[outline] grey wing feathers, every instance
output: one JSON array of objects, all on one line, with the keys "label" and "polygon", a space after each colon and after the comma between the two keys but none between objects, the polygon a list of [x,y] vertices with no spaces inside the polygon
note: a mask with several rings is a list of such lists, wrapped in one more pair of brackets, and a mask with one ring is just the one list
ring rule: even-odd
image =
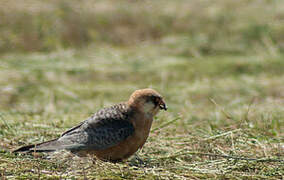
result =
[{"label": "grey wing feathers", "polygon": [[134,133],[134,127],[128,120],[131,113],[128,109],[126,104],[123,103],[102,109],[96,113],[88,119],[82,122],[78,125],[70,129],[65,132],[57,139],[52,140],[34,145],[30,145],[21,147],[12,152],[28,152],[39,151],[41,152],[58,150],[65,149],[73,151],[86,150],[99,150],[107,148],[115,145],[124,140],[129,136]]},{"label": "grey wing feathers", "polygon": [[70,132],[74,131],[76,129],[80,128],[82,124],[83,124],[87,121],[82,121],[82,122],[78,124],[78,125],[73,127],[70,129],[69,129],[60,135],[63,136],[64,136],[64,135],[69,133]]},{"label": "grey wing feathers", "polygon": [[111,147],[126,139],[129,136],[134,133],[134,128],[132,124],[127,121],[130,114],[127,110],[127,105],[123,104],[119,104],[114,106],[100,110],[91,117],[78,126],[71,129],[64,133],[58,140],[58,141],[63,143],[64,148],[72,151],[83,150],[99,150]]}]

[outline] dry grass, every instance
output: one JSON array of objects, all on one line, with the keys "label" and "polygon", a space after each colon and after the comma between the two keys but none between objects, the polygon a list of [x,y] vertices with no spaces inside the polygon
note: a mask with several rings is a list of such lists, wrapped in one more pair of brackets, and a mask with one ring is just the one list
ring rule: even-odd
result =
[{"label": "dry grass", "polygon": [[[165,1],[132,1],[127,0],[81,1],[71,0],[65,1],[1,0],[0,7],[0,54],[0,177],[6,179],[169,179],[283,179],[284,173],[284,76],[283,1],[246,0],[236,1],[199,1],[195,0]],[[145,146],[133,157],[122,163],[113,164],[96,160],[89,157],[81,159],[67,152],[61,152],[56,154],[18,155],[11,154],[7,151],[25,144],[35,143],[57,137],[64,131],[83,120],[99,109],[127,99],[133,90],[152,86],[164,96],[169,107],[169,111],[160,113],[154,122],[151,134]]]},{"label": "dry grass", "polygon": [[139,158],[134,157],[123,163],[114,164],[97,161],[93,162],[91,158],[79,159],[67,154],[64,159],[60,153],[59,158],[45,159],[46,155],[37,157],[27,156],[19,156],[1,151],[0,156],[0,170],[3,178],[59,178],[134,179],[200,179],[204,178],[233,179],[283,179],[283,137],[284,75],[282,70],[283,64],[283,56],[276,57],[254,56],[231,56],[196,58],[187,58],[164,55],[161,47],[141,45],[137,47],[123,50],[108,47],[87,49],[83,51],[73,50],[43,54],[34,53],[29,55],[9,55],[3,56],[0,65],[1,69],[0,74],[0,107],[1,111],[0,122],[0,148],[5,149],[12,149],[24,144],[34,143],[58,137],[60,133],[86,118],[93,112],[102,107],[126,100],[132,91],[139,88],[150,87],[155,88],[164,95],[169,107],[169,111],[160,113],[153,124],[153,130],[148,141],[142,150],[137,153]]},{"label": "dry grass", "polygon": [[44,1],[28,0],[24,1],[18,0],[1,0],[0,5],[0,52],[27,51],[49,51],[69,47],[84,47],[89,44],[96,43],[105,43],[117,46],[134,46],[142,42],[159,43],[165,44],[168,50],[182,56],[193,56],[197,57],[210,54],[230,54],[257,53],[266,52],[273,55],[283,52],[284,46],[283,33],[284,29],[283,20],[284,15],[283,11],[284,5],[283,1],[249,0],[229,1],[224,0],[214,1],[182,0],[176,1],[152,0],[133,1],[125,0],[121,1],[109,0],[100,1],[96,0],[79,1],[75,0],[58,1],[54,0]]}]

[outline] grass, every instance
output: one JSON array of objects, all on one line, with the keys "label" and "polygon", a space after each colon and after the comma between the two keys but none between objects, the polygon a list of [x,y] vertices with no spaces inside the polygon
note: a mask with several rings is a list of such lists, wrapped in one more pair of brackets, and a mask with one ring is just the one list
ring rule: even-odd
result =
[{"label": "grass", "polygon": [[195,0],[189,1],[185,0],[173,1],[155,0],[132,1],[126,0],[119,1],[111,0],[89,0],[82,2],[75,0],[55,1],[57,0],[44,1],[28,0],[24,1],[18,0],[11,1],[7,0],[2,0],[0,4],[0,52],[31,51],[51,51],[61,48],[83,48],[92,43],[105,43],[117,46],[136,46],[142,42],[159,43],[164,43],[168,45],[168,50],[172,51],[181,56],[198,56],[217,54],[238,54],[267,52],[274,55],[283,52],[284,46],[283,32],[284,28],[283,21],[283,1],[255,0],[250,1],[246,0],[232,1],[221,0],[212,2],[208,0],[202,1]]},{"label": "grass", "polygon": [[[283,1],[255,0],[225,1],[227,0],[211,1],[184,0],[176,1],[141,1],[87,0],[79,3],[77,0],[55,1],[16,0],[12,1],[2,0],[0,6],[0,177],[4,179],[284,179],[284,76]],[[67,152],[61,152],[53,154],[17,155],[6,152],[22,145],[40,142],[58,137],[64,131],[84,120],[99,109],[122,101],[126,101],[134,90],[148,87],[154,88],[164,96],[169,108],[168,112],[162,112],[155,118],[150,136],[142,149],[134,156],[122,163],[114,164],[88,158],[79,158]]]},{"label": "grass", "polygon": [[[2,150],[0,154],[0,170],[2,177],[11,178],[82,178],[115,179],[182,179],[191,178],[246,179],[283,179],[283,129],[284,125],[283,98],[283,87],[284,75],[282,69],[284,65],[283,56],[256,55],[252,56],[208,56],[200,58],[187,57],[165,54],[162,45],[142,45],[131,48],[117,48],[110,46],[95,47],[91,46],[82,50],[68,50],[49,53],[7,54],[1,57],[0,70],[0,107],[1,111],[0,122],[0,146]],[[79,159],[68,154],[46,160],[46,155],[35,156],[16,156],[3,150],[13,149],[21,145],[39,142],[57,137],[65,130],[83,120],[98,109],[127,99],[130,93],[136,89],[152,87],[163,94],[169,107],[169,111],[160,113],[155,120],[149,139],[143,148],[137,154],[144,163],[140,162],[135,156],[123,163],[114,164],[98,161],[92,162],[91,158]]]}]

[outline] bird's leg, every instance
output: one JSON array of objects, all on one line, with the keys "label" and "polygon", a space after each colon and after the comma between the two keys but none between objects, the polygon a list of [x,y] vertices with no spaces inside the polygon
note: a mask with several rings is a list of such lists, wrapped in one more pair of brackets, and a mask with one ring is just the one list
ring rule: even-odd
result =
[{"label": "bird's leg", "polygon": [[143,158],[139,158],[141,157],[137,154],[139,153],[135,153],[135,155],[136,161],[137,159],[140,165],[145,165],[145,162],[141,159]]},{"label": "bird's leg", "polygon": [[134,154],[133,158],[131,158],[129,165],[134,166],[139,166],[137,167],[146,166],[146,164],[138,154],[140,150]]}]

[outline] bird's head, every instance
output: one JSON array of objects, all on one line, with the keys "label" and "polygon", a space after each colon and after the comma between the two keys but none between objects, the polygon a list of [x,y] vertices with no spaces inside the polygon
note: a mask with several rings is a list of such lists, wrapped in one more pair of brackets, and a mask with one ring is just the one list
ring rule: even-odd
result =
[{"label": "bird's head", "polygon": [[159,111],[160,110],[167,110],[167,107],[164,101],[162,96],[156,91],[152,89],[141,89],[133,92],[128,102],[129,104],[129,106],[137,108],[140,111],[144,113],[149,114],[153,116],[157,114]]}]

